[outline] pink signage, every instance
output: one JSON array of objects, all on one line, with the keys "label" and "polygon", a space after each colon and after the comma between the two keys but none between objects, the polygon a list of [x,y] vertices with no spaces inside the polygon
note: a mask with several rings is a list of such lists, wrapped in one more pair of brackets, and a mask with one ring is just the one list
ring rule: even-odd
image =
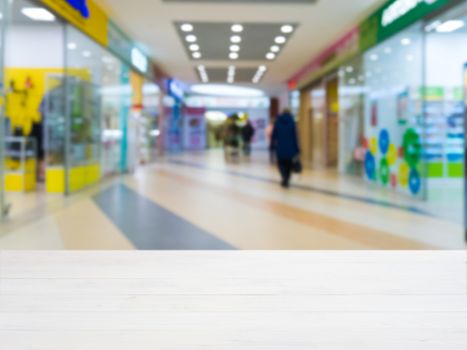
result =
[{"label": "pink signage", "polygon": [[292,76],[289,80],[289,87],[294,86],[301,80],[310,74],[319,69],[332,59],[346,53],[350,52],[354,50],[358,50],[359,34],[359,28],[357,27],[349,32],[344,36],[323,51],[304,67]]}]

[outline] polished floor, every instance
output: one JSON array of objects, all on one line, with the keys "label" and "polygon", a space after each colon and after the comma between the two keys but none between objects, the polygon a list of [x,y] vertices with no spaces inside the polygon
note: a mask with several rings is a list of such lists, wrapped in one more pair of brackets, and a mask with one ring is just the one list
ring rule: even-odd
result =
[{"label": "polished floor", "polygon": [[467,350],[467,257],[464,251],[382,252],[244,252],[24,252],[0,252],[0,348],[7,350],[148,350],[159,349],[182,350],[192,349],[215,350]]},{"label": "polished floor", "polygon": [[463,226],[432,205],[375,188],[360,180],[340,176],[331,171],[309,171],[295,178],[292,188],[285,190],[280,187],[276,169],[268,165],[266,153],[256,152],[252,159],[232,164],[225,163],[221,152],[214,151],[170,156],[151,166],[141,168],[134,174],[105,181],[98,186],[67,198],[34,194],[9,195],[8,199],[13,205],[11,218],[0,226],[0,249],[31,249],[178,250],[301,250],[328,249],[332,250],[401,249],[465,249]]}]

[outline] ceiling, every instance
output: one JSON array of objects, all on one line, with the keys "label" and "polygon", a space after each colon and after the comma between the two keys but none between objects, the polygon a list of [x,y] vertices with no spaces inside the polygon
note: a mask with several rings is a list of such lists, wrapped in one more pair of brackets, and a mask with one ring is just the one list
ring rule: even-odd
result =
[{"label": "ceiling", "polygon": [[[289,0],[285,1],[259,0],[116,0],[95,0],[107,10],[120,26],[143,45],[161,67],[168,74],[188,83],[197,83],[201,79],[197,68],[200,64],[206,67],[206,72],[225,78],[229,66],[234,64],[240,76],[248,76],[262,65],[267,65],[267,71],[257,85],[270,94],[277,94],[284,89],[286,81],[323,49],[351,29],[386,0]],[[282,24],[294,25],[294,32],[287,34],[290,38],[274,60],[267,60],[265,56]],[[242,34],[243,44],[238,59],[233,61],[228,58],[230,27],[238,22],[245,27]],[[202,58],[198,59],[193,58],[180,27],[181,23],[191,23],[197,33]],[[239,73],[245,71],[250,73]]]}]

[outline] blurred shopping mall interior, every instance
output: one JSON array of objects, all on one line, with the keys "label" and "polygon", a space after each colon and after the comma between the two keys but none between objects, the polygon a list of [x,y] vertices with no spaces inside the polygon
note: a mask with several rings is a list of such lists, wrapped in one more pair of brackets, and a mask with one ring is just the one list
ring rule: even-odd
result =
[{"label": "blurred shopping mall interior", "polygon": [[[467,78],[467,1],[451,0],[287,0],[216,0],[0,0],[0,72],[3,84],[0,106],[0,250],[458,250],[466,248],[465,129]],[[300,153],[290,157],[291,183],[280,178],[287,166],[278,149],[296,135]],[[285,117],[293,120],[290,137],[281,140]]]}]

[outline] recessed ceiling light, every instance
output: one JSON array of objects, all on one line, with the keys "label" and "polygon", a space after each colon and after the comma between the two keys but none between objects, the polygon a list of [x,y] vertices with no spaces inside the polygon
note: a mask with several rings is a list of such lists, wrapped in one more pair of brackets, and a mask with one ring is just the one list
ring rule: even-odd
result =
[{"label": "recessed ceiling light", "polygon": [[289,34],[287,33],[292,33],[294,29],[295,28],[291,25],[283,25],[281,28],[281,32],[284,33]]},{"label": "recessed ceiling light", "polygon": [[266,54],[266,58],[269,60],[274,60],[276,57],[277,56],[273,53],[270,52]]},{"label": "recessed ceiling light", "polygon": [[352,73],[354,70],[355,69],[351,66],[348,66],[346,69],[346,70],[348,73]]},{"label": "recessed ceiling light", "polygon": [[195,44],[191,44],[189,47],[190,51],[199,51],[200,48],[199,45]]},{"label": "recessed ceiling light", "polygon": [[69,50],[73,50],[77,49],[77,44],[73,42],[69,42],[67,46]]},{"label": "recessed ceiling light", "polygon": [[278,44],[284,44],[286,41],[287,40],[286,37],[282,36],[278,36],[275,38],[275,42]]},{"label": "recessed ceiling light", "polygon": [[230,47],[230,51],[235,52],[241,51],[240,50],[240,46],[238,45],[231,45]]},{"label": "recessed ceiling light", "polygon": [[43,8],[37,7],[26,7],[28,8],[23,8],[21,11],[24,15],[33,20],[38,21],[46,21],[50,22],[55,20],[55,16],[50,12],[47,10]]},{"label": "recessed ceiling light", "polygon": [[378,55],[374,54],[373,53],[370,57],[370,60],[375,61],[377,61],[379,59]]},{"label": "recessed ceiling light", "polygon": [[410,62],[414,60],[414,56],[410,54],[406,56],[406,60]]},{"label": "recessed ceiling light", "polygon": [[392,52],[392,48],[390,47],[386,47],[384,50],[385,53],[387,54],[391,54]]},{"label": "recessed ceiling light", "polygon": [[181,25],[181,30],[184,32],[192,32],[194,28],[192,27],[194,26],[188,23],[184,23],[186,24]]},{"label": "recessed ceiling light", "polygon": [[404,38],[401,40],[401,44],[405,46],[406,46],[410,45],[412,41],[411,40],[410,38]]},{"label": "recessed ceiling light", "polygon": [[192,43],[197,41],[197,37],[194,35],[187,35],[186,37],[186,41]]},{"label": "recessed ceiling light", "polygon": [[236,33],[241,33],[243,30],[244,29],[242,25],[240,24],[234,24],[233,26],[232,24],[231,30]]},{"label": "recessed ceiling light", "polygon": [[196,59],[200,59],[202,56],[203,55],[199,52],[194,52],[192,55],[193,58]]},{"label": "recessed ceiling light", "polygon": [[234,52],[232,52],[229,54],[229,58],[233,60],[239,59],[237,58],[239,57],[238,53]]},{"label": "recessed ceiling light", "polygon": [[276,53],[280,51],[280,47],[276,45],[272,45],[274,46],[271,46],[270,51]]},{"label": "recessed ceiling light", "polygon": [[242,39],[240,36],[236,35],[235,35],[231,37],[231,42],[234,43],[239,43],[243,40]]},{"label": "recessed ceiling light", "polygon": [[465,22],[461,20],[449,20],[437,26],[436,31],[440,33],[450,33],[462,28],[465,26]]},{"label": "recessed ceiling light", "polygon": [[82,54],[83,56],[88,58],[92,56],[92,53],[89,51],[86,50],[82,52]]}]

